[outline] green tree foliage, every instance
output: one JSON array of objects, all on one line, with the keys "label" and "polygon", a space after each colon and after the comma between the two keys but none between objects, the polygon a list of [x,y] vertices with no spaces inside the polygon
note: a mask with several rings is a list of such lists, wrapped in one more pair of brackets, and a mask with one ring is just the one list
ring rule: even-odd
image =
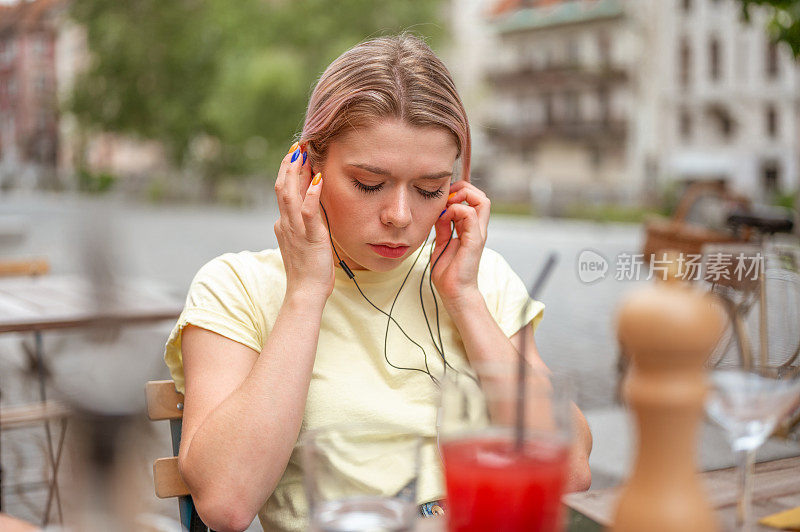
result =
[{"label": "green tree foliage", "polygon": [[758,6],[767,9],[771,16],[768,26],[769,32],[777,42],[785,42],[790,46],[795,58],[800,58],[800,0],[738,0],[742,5],[743,18],[750,20],[750,11],[753,6]]},{"label": "green tree foliage", "polygon": [[348,48],[365,39],[399,32],[408,29],[424,37],[434,48],[444,35],[441,0],[235,0],[73,0],[69,15],[87,30],[90,65],[77,79],[67,108],[85,129],[120,133],[163,142],[177,166],[191,165],[209,180],[236,175],[259,174],[273,176],[294,135],[300,130],[307,102],[315,81],[330,62]]}]

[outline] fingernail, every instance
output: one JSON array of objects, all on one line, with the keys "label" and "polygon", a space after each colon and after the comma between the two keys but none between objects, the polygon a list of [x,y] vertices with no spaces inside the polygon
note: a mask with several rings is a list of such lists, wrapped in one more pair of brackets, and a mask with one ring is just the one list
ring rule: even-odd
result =
[{"label": "fingernail", "polygon": [[296,149],[293,154],[290,162],[295,162],[298,158],[300,154],[300,153],[299,149]]},{"label": "fingernail", "polygon": [[311,184],[313,186],[318,184],[321,180],[321,172],[318,172],[314,177]]},{"label": "fingernail", "polygon": [[307,157],[307,152],[303,152],[303,160],[301,166],[302,166],[306,163]]},{"label": "fingernail", "polygon": [[452,198],[456,193],[457,192],[452,192],[454,193],[450,193],[448,197],[448,200]]},{"label": "fingernail", "polygon": [[440,214],[439,217],[440,219],[442,215],[444,215],[447,210],[448,209],[444,209]]},{"label": "fingernail", "polygon": [[298,142],[294,142],[291,147],[290,147],[288,151],[291,152],[295,150],[299,147],[299,143]]}]

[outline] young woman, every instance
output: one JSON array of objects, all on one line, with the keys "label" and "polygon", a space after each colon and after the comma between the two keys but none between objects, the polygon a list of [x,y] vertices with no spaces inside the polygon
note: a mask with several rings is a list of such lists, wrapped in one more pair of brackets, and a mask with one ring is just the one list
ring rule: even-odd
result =
[{"label": "young woman", "polygon": [[[435,446],[437,385],[446,366],[462,371],[481,361],[514,360],[524,339],[530,363],[544,368],[530,334],[522,335],[523,327],[538,325],[544,305],[529,301],[525,286],[500,255],[484,247],[490,210],[488,197],[469,182],[471,140],[466,114],[447,69],[424,42],[408,33],[364,42],[341,55],[324,71],[311,96],[302,133],[281,164],[275,184],[280,216],[274,227],[280,249],[222,255],[203,266],[189,289],[186,306],[167,343],[165,358],[179,390],[186,393],[179,464],[201,518],[216,531],[242,530],[258,515],[265,530],[303,530],[308,522],[297,443],[301,432],[331,424],[354,421],[388,422],[425,436],[418,492],[420,504],[444,498],[440,461]],[[585,421],[576,407],[577,436],[570,467],[569,490],[588,489],[591,438]],[[390,495],[397,479],[383,477],[376,467],[368,480]],[[460,180],[453,177],[459,160]]]}]

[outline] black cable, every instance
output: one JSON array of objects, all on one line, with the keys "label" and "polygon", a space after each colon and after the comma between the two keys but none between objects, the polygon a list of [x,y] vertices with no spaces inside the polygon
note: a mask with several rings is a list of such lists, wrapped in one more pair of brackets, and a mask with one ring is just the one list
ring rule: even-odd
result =
[{"label": "black cable", "polygon": [[[357,289],[362,296],[370,305],[388,318],[384,344],[384,357],[388,365],[396,369],[403,369],[413,371],[418,371],[427,374],[434,384],[438,387],[440,382],[431,374],[427,362],[427,354],[423,347],[412,339],[404,330],[391,314],[384,311],[375,305],[363,292],[358,284],[352,271],[338,254],[333,243],[328,216],[325,207],[320,203],[324,213],[331,243],[332,248],[339,262],[338,263],[346,273],[353,281]],[[392,321],[408,340],[422,350],[425,365],[425,369],[410,367],[403,367],[394,365],[388,358],[387,348],[388,342],[388,326]],[[424,250],[424,243],[414,262],[408,272],[395,297],[392,307],[393,308],[396,301],[416,263]]]},{"label": "black cable", "polygon": [[[449,367],[458,374],[458,372],[446,359],[443,342],[441,337],[441,333],[437,298],[434,291],[432,283],[432,274],[433,270],[452,240],[452,233],[451,231],[448,241],[439,256],[431,267],[429,278],[429,284],[430,292],[434,302],[436,319],[437,333],[439,340],[439,346],[433,336],[432,330],[428,319],[422,294],[422,287],[424,283],[425,274],[430,263],[430,258],[423,272],[420,280],[419,291],[420,302],[424,318],[428,329],[429,335],[433,344],[443,361],[444,375]],[[431,258],[435,245],[435,240],[431,245]]]}]

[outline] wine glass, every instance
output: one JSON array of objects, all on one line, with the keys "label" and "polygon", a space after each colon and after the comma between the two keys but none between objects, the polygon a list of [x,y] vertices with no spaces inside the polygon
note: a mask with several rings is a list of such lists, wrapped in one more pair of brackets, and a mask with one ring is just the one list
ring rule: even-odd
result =
[{"label": "wine glass", "polygon": [[710,374],[711,392],[706,402],[706,410],[710,418],[721,426],[725,431],[732,449],[736,453],[739,467],[739,491],[737,520],[741,530],[749,531],[752,525],[750,510],[752,495],[752,473],[757,449],[766,441],[780,421],[800,404],[800,379],[794,371],[755,364],[749,368],[733,364],[723,364],[716,367]]},{"label": "wine glass", "polygon": [[800,288],[800,251],[796,245],[771,243],[763,247],[763,270],[755,283],[736,287],[742,293],[743,304],[729,305],[729,314],[732,324],[731,330],[736,340],[736,349],[730,349],[729,344],[715,352],[710,359],[713,365],[710,377],[711,391],[706,403],[706,410],[710,418],[724,428],[732,449],[737,454],[739,469],[739,491],[737,520],[741,530],[751,531],[752,472],[756,451],[789,413],[796,414],[800,400]]}]

